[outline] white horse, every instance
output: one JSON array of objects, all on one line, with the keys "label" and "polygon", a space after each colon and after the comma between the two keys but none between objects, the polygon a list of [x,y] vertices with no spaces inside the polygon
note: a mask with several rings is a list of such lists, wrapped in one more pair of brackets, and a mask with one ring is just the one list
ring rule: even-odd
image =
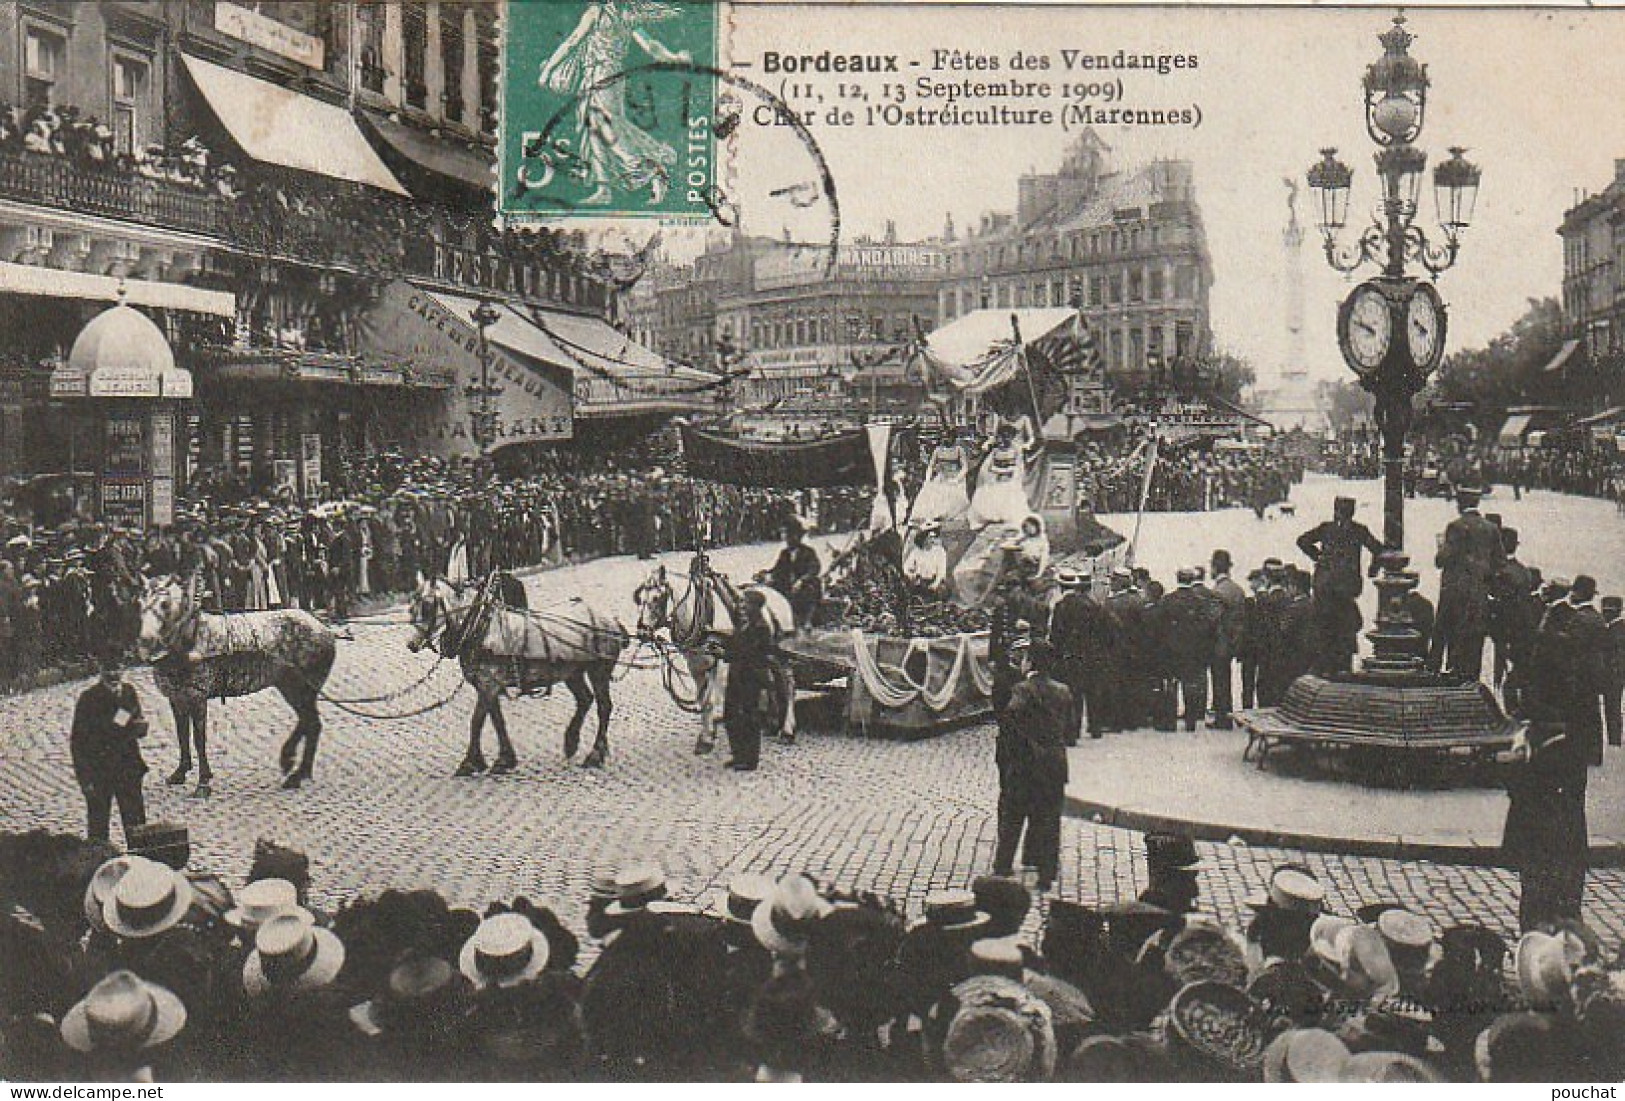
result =
[{"label": "white horse", "polygon": [[[728,668],[720,656],[737,620],[743,594],[727,577],[711,569],[702,555],[696,555],[688,574],[673,575],[660,565],[636,591],[635,600],[639,608],[638,631],[641,638],[650,639],[664,628],[682,655],[695,686],[695,701],[702,723],[694,753],[706,754],[714,747],[723,718]],[[777,590],[759,584],[746,587],[761,592],[766,600],[765,611],[776,641],[794,632],[794,619],[789,603]],[[795,682],[787,663],[777,668],[780,736],[786,741],[795,740]]]}]

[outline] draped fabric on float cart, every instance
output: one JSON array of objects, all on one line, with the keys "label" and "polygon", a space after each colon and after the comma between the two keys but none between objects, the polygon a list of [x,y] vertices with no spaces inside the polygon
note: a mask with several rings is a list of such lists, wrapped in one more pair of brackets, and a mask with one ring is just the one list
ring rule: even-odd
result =
[{"label": "draped fabric on float cart", "polygon": [[691,476],[744,486],[794,489],[873,485],[873,466],[865,433],[860,429],[813,441],[755,441],[730,438],[690,426],[682,427],[682,443],[687,470]]}]

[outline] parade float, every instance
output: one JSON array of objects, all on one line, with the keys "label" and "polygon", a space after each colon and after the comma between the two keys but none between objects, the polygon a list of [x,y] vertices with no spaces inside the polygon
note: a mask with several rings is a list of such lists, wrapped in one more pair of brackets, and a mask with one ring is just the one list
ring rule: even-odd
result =
[{"label": "parade float", "polygon": [[798,689],[834,694],[848,730],[915,739],[979,718],[991,711],[990,631],[995,603],[1009,602],[1023,619],[1046,615],[1059,560],[1103,577],[1107,554],[1124,541],[1080,506],[1070,443],[1042,440],[1038,427],[1060,410],[1077,377],[1100,370],[1083,319],[1072,309],[977,311],[916,340],[900,353],[926,397],[911,417],[834,429],[818,439],[745,439],[714,428],[684,427],[685,461],[723,480],[796,489],[844,484],[874,487],[870,525],[827,563],[820,614],[779,643],[792,664]]}]

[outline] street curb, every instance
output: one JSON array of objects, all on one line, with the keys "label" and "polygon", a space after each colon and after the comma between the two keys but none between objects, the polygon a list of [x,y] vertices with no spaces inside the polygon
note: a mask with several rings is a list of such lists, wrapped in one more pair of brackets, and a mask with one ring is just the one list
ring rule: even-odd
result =
[{"label": "street curb", "polygon": [[[1172,832],[1211,842],[1226,843],[1237,840],[1252,846],[1302,850],[1398,860],[1419,860],[1445,864],[1503,867],[1499,845],[1457,844],[1411,840],[1402,837],[1380,838],[1339,838],[1258,827],[1242,827],[1177,818],[1066,796],[1064,815],[1115,828],[1143,832]],[[1591,868],[1625,867],[1625,841],[1609,840],[1591,843],[1589,861]]]}]

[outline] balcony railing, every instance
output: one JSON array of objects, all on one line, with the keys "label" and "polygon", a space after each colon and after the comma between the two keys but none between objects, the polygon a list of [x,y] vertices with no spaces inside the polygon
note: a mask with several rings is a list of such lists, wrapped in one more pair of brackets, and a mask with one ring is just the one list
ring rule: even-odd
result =
[{"label": "balcony railing", "polygon": [[223,199],[218,195],[179,184],[145,178],[112,169],[101,170],[85,168],[65,158],[28,152],[0,152],[0,198],[13,200],[211,236],[221,236]]}]

